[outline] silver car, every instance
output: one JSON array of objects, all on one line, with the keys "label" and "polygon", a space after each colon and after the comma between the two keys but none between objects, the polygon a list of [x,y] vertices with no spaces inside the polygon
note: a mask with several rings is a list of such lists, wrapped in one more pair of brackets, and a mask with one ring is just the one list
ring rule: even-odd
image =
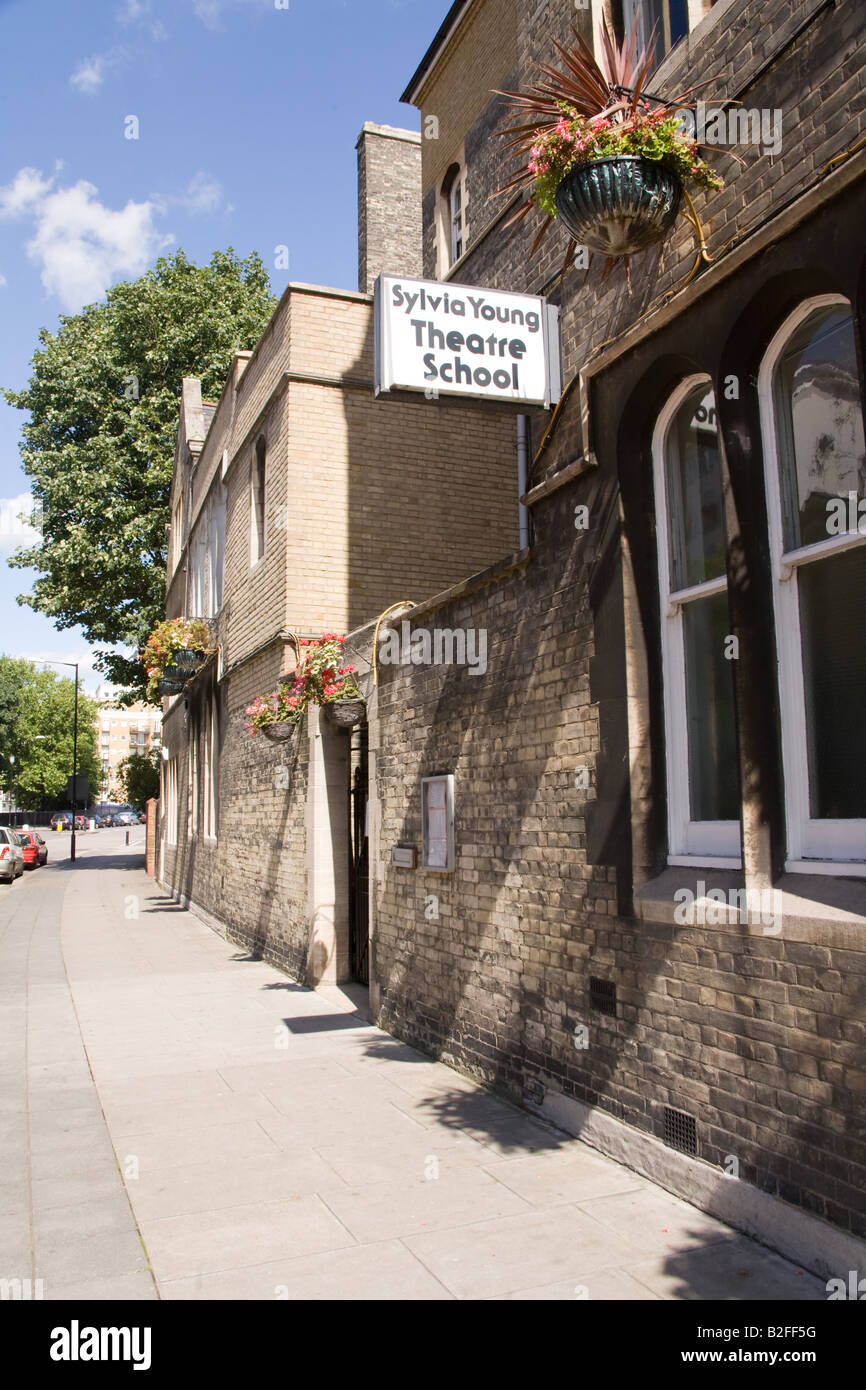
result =
[{"label": "silver car", "polygon": [[23,853],[18,836],[15,831],[4,827],[0,827],[0,881],[12,882],[15,878],[21,876],[24,871],[24,862]]}]

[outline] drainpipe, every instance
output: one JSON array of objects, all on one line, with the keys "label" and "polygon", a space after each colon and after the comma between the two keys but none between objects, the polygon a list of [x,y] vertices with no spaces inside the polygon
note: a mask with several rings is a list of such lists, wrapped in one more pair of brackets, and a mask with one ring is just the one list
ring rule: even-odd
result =
[{"label": "drainpipe", "polygon": [[[520,413],[517,417],[517,451],[518,473],[518,497],[524,496],[527,490],[528,458],[528,420],[526,415]],[[527,547],[529,543],[529,519],[527,507],[521,503],[519,507],[519,546],[521,550]]]}]

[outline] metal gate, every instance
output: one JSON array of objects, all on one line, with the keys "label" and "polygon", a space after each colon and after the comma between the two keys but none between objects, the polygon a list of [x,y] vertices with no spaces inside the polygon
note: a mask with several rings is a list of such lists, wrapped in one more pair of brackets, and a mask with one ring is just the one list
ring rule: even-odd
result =
[{"label": "metal gate", "polygon": [[349,878],[349,927],[350,965],[354,980],[365,985],[369,983],[369,904],[367,810],[368,778],[368,725],[364,722],[352,731],[350,753],[349,822],[349,840],[351,860]]}]

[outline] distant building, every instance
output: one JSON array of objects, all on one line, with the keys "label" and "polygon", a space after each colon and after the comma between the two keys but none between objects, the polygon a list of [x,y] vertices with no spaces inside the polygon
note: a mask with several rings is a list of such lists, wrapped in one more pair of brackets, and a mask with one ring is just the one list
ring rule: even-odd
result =
[{"label": "distant building", "polygon": [[[99,799],[103,801],[123,801],[127,798],[119,776],[119,765],[129,755],[136,752],[145,754],[162,746],[162,714],[160,710],[141,702],[124,707],[115,704],[116,694],[113,687],[100,685],[96,697],[106,702],[101,703],[95,720],[102,775]],[[93,788],[91,799],[97,799]]]}]

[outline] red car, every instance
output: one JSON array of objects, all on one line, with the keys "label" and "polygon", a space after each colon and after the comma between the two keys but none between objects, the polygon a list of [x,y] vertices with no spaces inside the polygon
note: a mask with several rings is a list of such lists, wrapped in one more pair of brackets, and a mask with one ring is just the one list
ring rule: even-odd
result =
[{"label": "red car", "polygon": [[47,862],[48,852],[46,843],[40,835],[32,831],[19,831],[18,836],[23,855],[25,868],[32,868],[43,865]]}]

